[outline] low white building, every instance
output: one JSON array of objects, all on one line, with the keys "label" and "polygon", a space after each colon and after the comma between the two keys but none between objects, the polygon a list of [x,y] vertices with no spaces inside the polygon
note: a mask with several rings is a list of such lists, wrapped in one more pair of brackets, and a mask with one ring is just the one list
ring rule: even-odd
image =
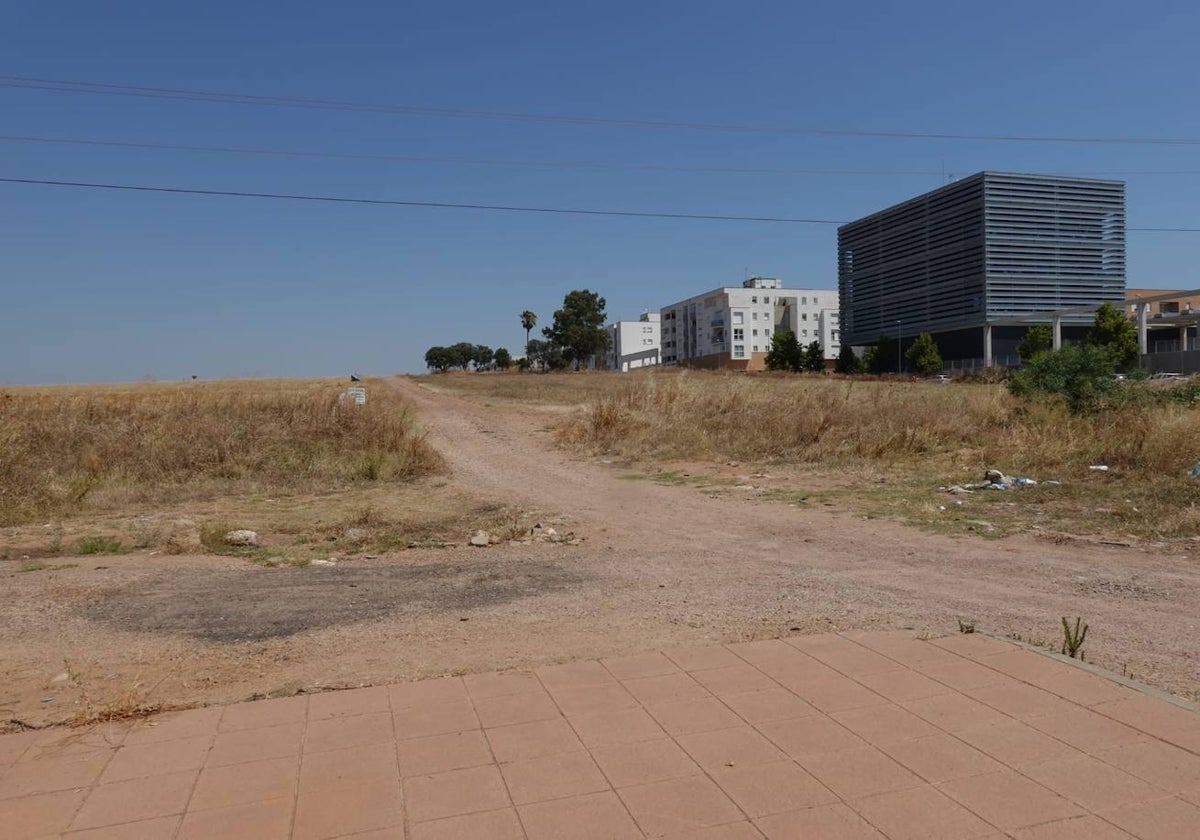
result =
[{"label": "low white building", "polygon": [[661,364],[661,347],[660,312],[646,312],[636,321],[618,321],[604,326],[610,338],[610,347],[606,354],[597,358],[595,366],[603,369],[624,372],[634,369]]},{"label": "low white building", "polygon": [[777,278],[755,277],[744,281],[741,287],[723,287],[670,305],[661,309],[662,364],[764,371],[773,334],[790,329],[803,347],[819,339],[826,360],[835,360],[840,350],[840,329],[838,321],[838,292],[833,289],[788,289]]}]

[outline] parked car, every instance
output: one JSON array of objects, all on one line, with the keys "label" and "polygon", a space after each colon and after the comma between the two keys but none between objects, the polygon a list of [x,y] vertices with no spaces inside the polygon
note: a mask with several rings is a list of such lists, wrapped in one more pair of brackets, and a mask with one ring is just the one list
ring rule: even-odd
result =
[{"label": "parked car", "polygon": [[1185,378],[1182,374],[1173,372],[1161,372],[1150,375],[1150,380],[1181,380]]},{"label": "parked car", "polygon": [[950,376],[945,374],[940,374],[929,377],[928,381],[940,383],[945,384],[950,384],[952,380]]}]

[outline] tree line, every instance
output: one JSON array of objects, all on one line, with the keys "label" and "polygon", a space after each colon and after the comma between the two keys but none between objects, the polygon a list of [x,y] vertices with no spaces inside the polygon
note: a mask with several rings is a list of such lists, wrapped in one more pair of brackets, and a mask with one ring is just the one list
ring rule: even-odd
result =
[{"label": "tree line", "polygon": [[477,370],[487,368],[508,369],[512,363],[511,353],[503,346],[493,351],[489,346],[460,342],[449,346],[433,346],[428,349],[424,358],[428,368],[438,372],[444,372],[454,369],[467,370],[473,368]]}]

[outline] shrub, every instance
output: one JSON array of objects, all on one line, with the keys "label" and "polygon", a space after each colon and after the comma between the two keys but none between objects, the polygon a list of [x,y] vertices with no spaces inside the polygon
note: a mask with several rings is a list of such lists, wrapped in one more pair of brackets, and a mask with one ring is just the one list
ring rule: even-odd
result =
[{"label": "shrub", "polygon": [[942,371],[943,363],[935,341],[929,333],[921,333],[905,354],[905,361],[910,368],[921,374],[928,375]]},{"label": "shrub", "polygon": [[1064,346],[1060,350],[1039,353],[1008,379],[1008,387],[1014,395],[1027,398],[1046,397],[1063,399],[1073,414],[1092,413],[1114,405],[1119,400],[1120,384],[1113,378],[1116,367],[1113,354],[1108,348],[1089,344]]}]

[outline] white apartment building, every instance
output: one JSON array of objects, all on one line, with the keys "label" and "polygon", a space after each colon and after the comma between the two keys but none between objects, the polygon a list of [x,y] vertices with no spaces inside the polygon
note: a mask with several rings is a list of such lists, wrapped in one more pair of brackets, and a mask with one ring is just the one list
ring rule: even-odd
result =
[{"label": "white apartment building", "polygon": [[645,312],[638,321],[617,321],[604,326],[610,337],[610,347],[607,353],[594,359],[594,366],[602,369],[623,372],[638,368],[661,364],[661,349],[660,312]]},{"label": "white apartment building", "polygon": [[662,364],[764,371],[773,333],[791,329],[803,347],[819,339],[826,360],[835,360],[840,350],[840,330],[838,320],[838,292],[833,289],[787,289],[777,278],[756,277],[745,280],[741,287],[724,287],[669,305],[661,310]]}]

